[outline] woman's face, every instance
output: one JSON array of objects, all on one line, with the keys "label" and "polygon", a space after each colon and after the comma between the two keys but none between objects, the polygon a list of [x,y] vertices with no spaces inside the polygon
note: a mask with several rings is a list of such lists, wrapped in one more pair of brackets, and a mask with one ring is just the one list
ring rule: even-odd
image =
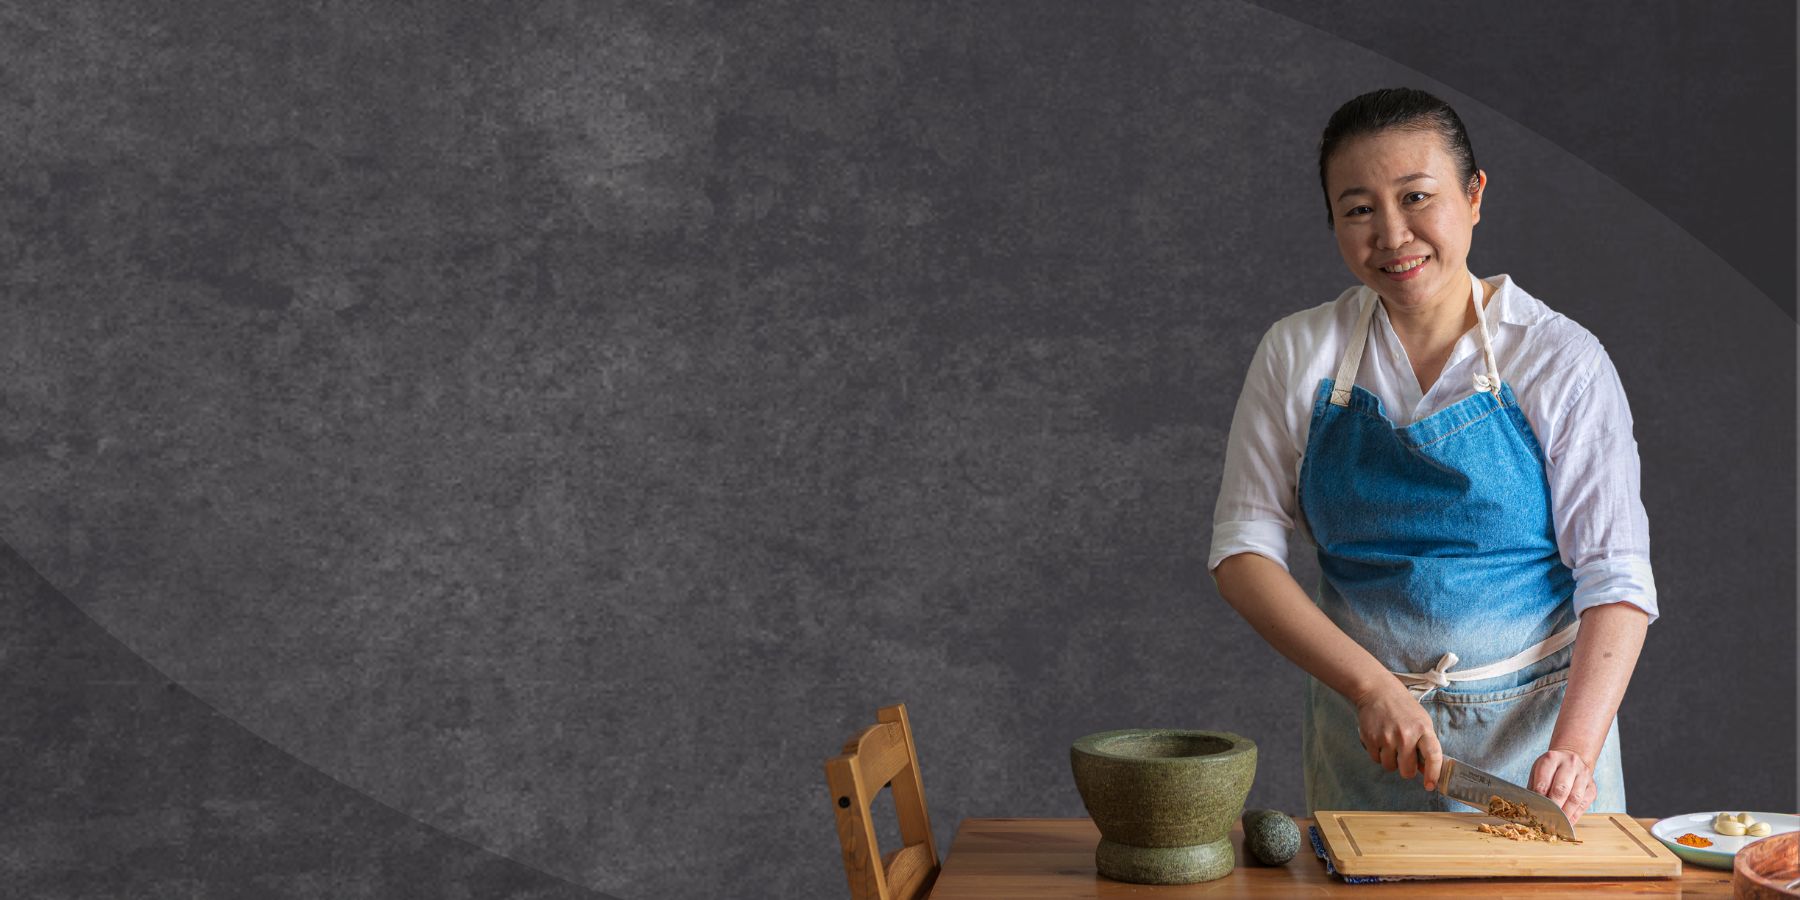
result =
[{"label": "woman's face", "polygon": [[1391,129],[1354,138],[1338,149],[1327,164],[1326,181],[1340,254],[1351,272],[1388,302],[1392,313],[1424,312],[1441,308],[1440,304],[1468,303],[1470,295],[1467,257],[1485,183],[1485,175],[1472,200],[1466,193],[1455,162],[1445,149],[1440,135],[1430,130]]}]

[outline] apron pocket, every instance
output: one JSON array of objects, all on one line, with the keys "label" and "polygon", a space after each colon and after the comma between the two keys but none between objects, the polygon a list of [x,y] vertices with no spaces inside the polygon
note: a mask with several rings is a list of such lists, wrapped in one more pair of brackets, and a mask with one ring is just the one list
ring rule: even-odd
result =
[{"label": "apron pocket", "polygon": [[[1511,702],[1540,691],[1556,688],[1566,682],[1569,676],[1570,668],[1566,665],[1541,675],[1526,683],[1499,690],[1489,691],[1463,692],[1439,690],[1433,692],[1420,702],[1427,704],[1435,702],[1447,705],[1478,705]],[[1568,653],[1566,649],[1558,655]]]}]

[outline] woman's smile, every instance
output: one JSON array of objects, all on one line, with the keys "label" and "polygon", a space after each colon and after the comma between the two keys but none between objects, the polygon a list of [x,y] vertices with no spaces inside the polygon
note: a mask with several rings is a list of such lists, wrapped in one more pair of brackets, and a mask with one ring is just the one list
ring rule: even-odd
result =
[{"label": "woman's smile", "polygon": [[1392,281],[1406,281],[1419,276],[1426,263],[1430,260],[1430,255],[1404,257],[1401,260],[1379,267]]}]

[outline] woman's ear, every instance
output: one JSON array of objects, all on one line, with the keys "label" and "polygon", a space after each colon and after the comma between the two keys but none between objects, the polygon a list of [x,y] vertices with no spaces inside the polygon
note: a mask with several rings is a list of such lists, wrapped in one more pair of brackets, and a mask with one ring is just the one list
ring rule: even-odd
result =
[{"label": "woman's ear", "polygon": [[1480,208],[1488,181],[1485,172],[1478,169],[1472,180],[1473,182],[1470,197],[1472,217],[1471,221],[1472,225],[1480,221]]}]

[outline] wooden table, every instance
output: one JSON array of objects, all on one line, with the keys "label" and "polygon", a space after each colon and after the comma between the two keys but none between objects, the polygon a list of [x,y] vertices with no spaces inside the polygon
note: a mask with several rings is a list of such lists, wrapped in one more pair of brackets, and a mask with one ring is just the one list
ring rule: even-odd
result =
[{"label": "wooden table", "polygon": [[[1227,877],[1195,885],[1149,886],[1115,882],[1096,874],[1093,854],[1100,835],[1090,819],[971,818],[962,821],[930,897],[934,900],[1069,900],[1076,898],[1301,898],[1338,896],[1368,898],[1470,897],[1491,900],[1507,898],[1587,898],[1595,894],[1640,896],[1731,897],[1730,872],[1685,864],[1680,879],[1475,879],[1349,885],[1329,875],[1307,841],[1289,864],[1273,867],[1244,864],[1241,826],[1231,834],[1238,867]],[[1313,820],[1298,819],[1303,834]]]}]

